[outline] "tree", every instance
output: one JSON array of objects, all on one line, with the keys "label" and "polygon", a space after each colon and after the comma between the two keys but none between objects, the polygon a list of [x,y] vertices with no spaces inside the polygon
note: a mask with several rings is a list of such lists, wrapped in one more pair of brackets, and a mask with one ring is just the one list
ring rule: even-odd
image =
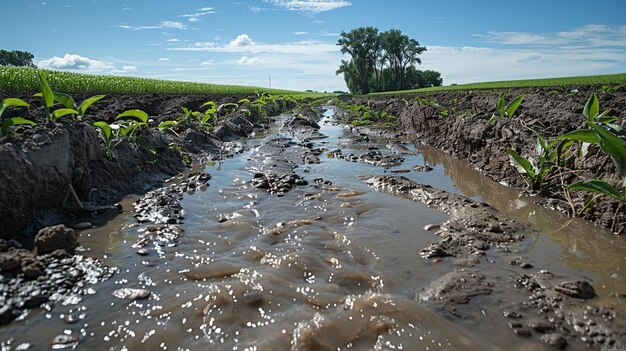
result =
[{"label": "tree", "polygon": [[419,55],[426,51],[426,47],[422,47],[417,40],[410,38],[399,30],[395,29],[380,33],[373,27],[361,27],[352,30],[348,33],[342,32],[337,44],[341,46],[341,53],[351,55],[351,61],[343,60],[336,74],[344,73],[344,78],[351,93],[356,94],[365,94],[370,92],[396,90],[418,87],[442,85],[441,73],[433,71],[419,71],[415,69],[415,64],[422,64]]},{"label": "tree", "polygon": [[0,66],[19,66],[36,67],[34,63],[33,64],[34,55],[29,52],[16,50],[14,51],[9,51],[0,49]]},{"label": "tree", "polygon": [[348,33],[342,32],[338,41],[338,45],[341,46],[341,53],[351,55],[351,61],[347,62],[343,61],[339,69],[336,74],[343,73],[348,86],[350,81],[356,90],[349,89],[354,93],[363,94],[370,93],[369,78],[374,72],[377,58],[380,50],[378,48],[379,44],[378,29],[371,27],[360,27],[352,30]]}]

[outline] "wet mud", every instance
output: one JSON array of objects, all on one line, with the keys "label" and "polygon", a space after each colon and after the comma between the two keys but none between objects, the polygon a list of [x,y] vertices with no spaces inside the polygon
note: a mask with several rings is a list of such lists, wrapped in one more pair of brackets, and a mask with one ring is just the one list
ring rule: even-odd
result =
[{"label": "wet mud", "polygon": [[[0,327],[2,347],[62,348],[159,349],[277,350],[396,349],[462,350],[623,349],[626,342],[622,293],[626,287],[621,275],[626,263],[618,248],[624,243],[597,228],[591,247],[571,245],[577,233],[555,218],[552,225],[569,230],[551,230],[536,219],[558,215],[518,195],[515,189],[503,186],[448,160],[444,154],[413,144],[410,136],[395,132],[347,128],[336,122],[333,108],[310,108],[283,115],[259,137],[220,143],[220,152],[232,155],[170,178],[165,185],[122,203],[120,214],[101,227],[79,226],[78,251],[66,253],[61,264],[35,252],[11,248],[16,242],[4,242],[3,257],[29,255],[33,260],[2,273],[3,298],[11,302],[12,312],[6,312],[12,322]],[[24,305],[24,295],[31,294],[24,267],[43,268],[37,283],[44,287],[54,274],[80,267],[76,260],[89,260],[88,268],[76,278],[66,277],[70,298],[60,299],[64,283],[45,293],[56,298]]]}]

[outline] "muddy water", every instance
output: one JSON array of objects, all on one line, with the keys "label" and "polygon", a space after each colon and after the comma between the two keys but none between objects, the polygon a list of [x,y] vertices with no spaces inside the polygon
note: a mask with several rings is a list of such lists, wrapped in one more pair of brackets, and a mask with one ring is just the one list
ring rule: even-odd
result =
[{"label": "muddy water", "polygon": [[540,231],[526,240],[529,249],[524,253],[533,261],[545,264],[546,268],[570,270],[591,280],[598,296],[593,302],[599,305],[612,306],[623,314],[626,313],[626,305],[622,299],[615,298],[626,293],[626,243],[621,236],[612,235],[609,230],[597,227],[590,223],[578,218],[573,218],[536,204],[532,198],[520,196],[516,190],[493,181],[485,177],[465,162],[457,160],[447,154],[419,144],[420,151],[427,162],[438,165],[443,165],[446,175],[452,179],[456,187],[468,196],[479,196],[483,201],[514,218],[531,225]]},{"label": "muddy water", "polygon": [[[131,197],[123,204],[127,211],[103,227],[82,232],[80,241],[90,255],[102,257],[108,265],[119,267],[117,275],[96,287],[97,293],[71,305],[57,305],[50,311],[33,311],[29,317],[0,329],[1,340],[12,338],[14,345],[27,341],[44,350],[57,334],[79,336],[78,349],[148,350],[165,349],[274,350],[395,349],[414,350],[530,350],[546,348],[540,342],[514,336],[501,313],[508,300],[523,299],[522,293],[511,288],[513,272],[503,264],[480,267],[498,271],[503,279],[494,289],[499,293],[497,304],[480,297],[458,310],[467,318],[459,319],[414,299],[415,291],[427,286],[432,280],[450,270],[451,263],[421,259],[417,251],[436,240],[433,234],[422,229],[427,224],[445,222],[446,215],[421,204],[372,191],[359,178],[431,163],[434,171],[402,173],[408,178],[452,192],[465,193],[546,230],[517,247],[521,255],[538,259],[551,270],[588,278],[608,303],[617,304],[608,296],[611,290],[624,291],[623,278],[624,259],[610,236],[578,223],[564,225],[539,209],[504,188],[499,188],[431,150],[404,156],[404,164],[389,169],[320,155],[320,164],[299,165],[295,172],[309,181],[309,185],[296,187],[282,196],[271,195],[248,184],[259,163],[260,147],[277,137],[300,139],[281,130],[279,121],[270,135],[245,142],[247,151],[205,169],[214,176],[207,187],[185,195],[181,203],[185,211],[184,235],[176,242],[157,247],[146,256],[139,256],[132,246],[145,225],[138,225],[131,215]],[[327,152],[340,147],[344,153],[361,154],[376,144],[384,154],[386,141],[360,143],[357,137],[332,123],[328,112],[320,130],[327,138],[313,141]],[[130,301],[112,297],[118,288],[144,288],[152,291],[148,299]],[[80,319],[75,325],[63,322],[69,314]],[[490,260],[499,262],[499,252],[492,252]]]}]

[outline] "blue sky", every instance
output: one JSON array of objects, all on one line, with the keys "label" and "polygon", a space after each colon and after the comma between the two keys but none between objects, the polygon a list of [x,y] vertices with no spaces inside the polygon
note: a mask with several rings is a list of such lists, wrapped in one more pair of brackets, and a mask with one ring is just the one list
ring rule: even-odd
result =
[{"label": "blue sky", "polygon": [[267,86],[270,73],[273,87],[300,90],[309,89],[323,91],[346,90],[343,77],[334,75],[342,56],[336,43],[340,33],[361,26],[373,26],[382,30],[399,29],[428,48],[418,69],[432,69],[441,72],[445,84],[497,80],[618,73],[626,72],[626,0],[601,1],[504,1],[458,1],[292,0],[195,1],[117,0],[4,0],[0,14],[0,48],[33,52],[40,67],[97,74],[111,74],[228,84]]}]

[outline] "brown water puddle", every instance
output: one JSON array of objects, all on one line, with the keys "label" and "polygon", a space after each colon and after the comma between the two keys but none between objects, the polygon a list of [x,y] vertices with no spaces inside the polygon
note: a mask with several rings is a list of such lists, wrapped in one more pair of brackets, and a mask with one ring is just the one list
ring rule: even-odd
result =
[{"label": "brown water puddle", "polygon": [[[424,260],[417,253],[436,239],[434,234],[423,229],[426,224],[445,222],[447,216],[422,204],[372,191],[358,177],[387,173],[380,167],[321,156],[319,164],[299,164],[295,171],[310,182],[308,186],[299,186],[278,197],[251,186],[250,161],[259,156],[258,145],[270,138],[248,142],[249,151],[205,170],[213,175],[208,188],[186,195],[181,203],[185,211],[183,223],[184,234],[176,241],[140,257],[132,246],[144,225],[136,225],[131,212],[125,212],[102,227],[81,232],[80,241],[94,257],[104,257],[107,264],[119,267],[117,275],[97,287],[97,294],[86,298],[77,305],[57,306],[51,311],[33,312],[29,318],[0,329],[0,340],[14,339],[14,344],[30,342],[43,349],[59,333],[79,336],[79,348],[122,350],[190,349],[247,350],[371,350],[541,350],[547,347],[536,339],[522,339],[512,333],[498,305],[509,299],[524,299],[523,293],[511,287],[512,269],[502,263],[499,252],[490,249],[488,256],[499,265],[481,265],[481,269],[496,269],[502,277],[495,289],[501,292],[498,303],[478,296],[459,310],[469,318],[458,319],[416,299],[416,292],[454,267],[452,260]],[[546,234],[530,238],[524,253],[554,270],[590,272],[603,302],[616,304],[608,295],[612,290],[625,291],[621,276],[625,264],[619,239],[599,232],[595,227],[556,216],[517,196],[517,192],[488,180],[470,168],[434,150],[424,149],[422,155],[405,155],[404,169],[424,162],[444,164],[447,179],[440,168],[428,173],[411,172],[412,176],[444,189],[478,196],[509,215],[532,223]],[[342,128],[326,124],[319,130],[330,138],[314,141],[315,146],[329,151],[335,149],[353,135]],[[118,288],[144,288],[152,291],[148,299],[131,301],[114,298],[112,293]],[[69,313],[82,316],[76,325],[62,322]],[[368,150],[359,146],[345,152],[359,154]],[[123,204],[125,211],[136,198],[129,198]],[[312,181],[320,177],[332,184]],[[386,153],[384,142],[377,145]]]},{"label": "brown water puddle", "polygon": [[535,203],[532,198],[520,196],[518,190],[503,185],[489,179],[473,168],[467,162],[458,160],[443,152],[420,144],[419,148],[425,160],[433,165],[442,164],[446,173],[454,182],[456,187],[468,196],[478,196],[485,202],[513,218],[529,224],[542,233],[528,239],[530,248],[528,254],[534,256],[535,261],[545,264],[546,269],[553,269],[563,264],[572,269],[590,276],[598,297],[592,303],[612,306],[622,313],[626,313],[626,305],[622,299],[615,296],[626,294],[626,243],[623,237],[613,235],[610,231],[578,218],[572,218],[559,212],[548,209]]}]

